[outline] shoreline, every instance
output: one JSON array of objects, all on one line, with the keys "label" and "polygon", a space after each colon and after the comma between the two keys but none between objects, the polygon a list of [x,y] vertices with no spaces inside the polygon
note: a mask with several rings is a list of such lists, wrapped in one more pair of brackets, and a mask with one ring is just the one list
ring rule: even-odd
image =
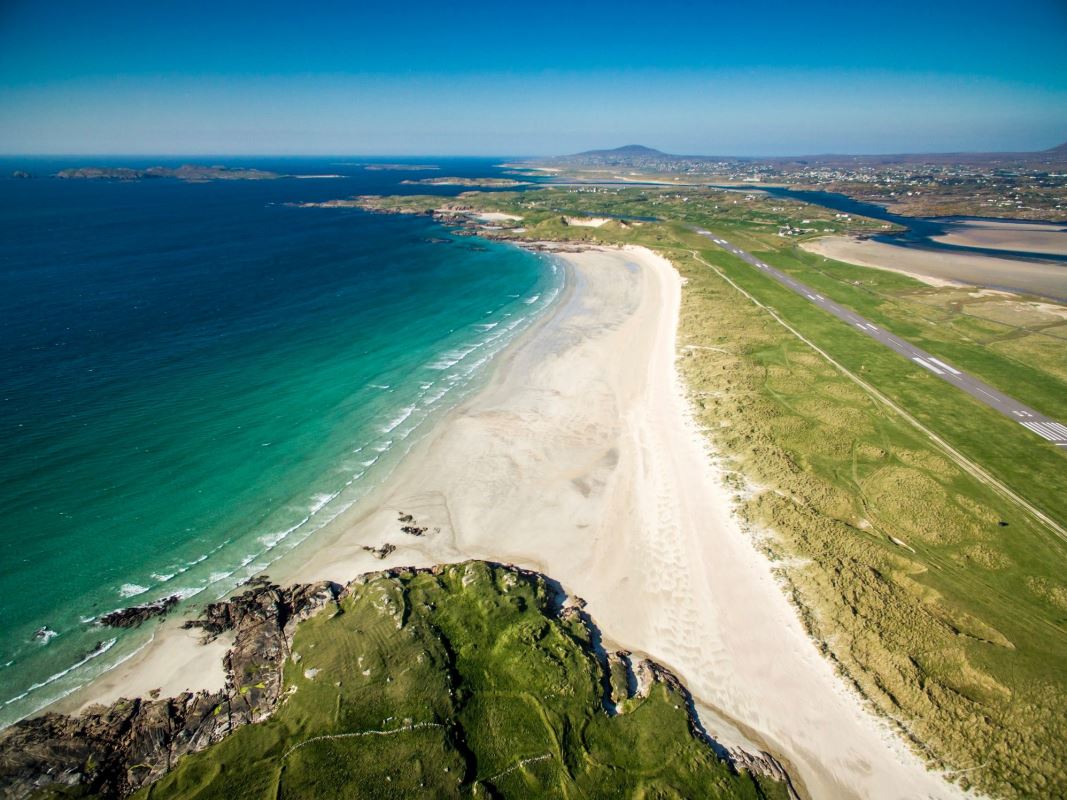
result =
[{"label": "shoreline", "polygon": [[[420,566],[478,558],[515,564],[545,573],[585,600],[607,642],[652,656],[682,677],[710,734],[728,746],[760,745],[787,762],[792,777],[815,797],[960,796],[961,792],[925,767],[883,720],[876,718],[819,653],[753,537],[738,524],[724,474],[692,416],[675,361],[682,280],[667,260],[645,248],[591,248],[558,254],[568,270],[565,288],[553,306],[495,358],[488,381],[440,419],[381,484],[270,571],[275,581],[349,580],[360,573],[403,565]],[[177,614],[158,628],[154,642],[133,660],[97,680],[78,700],[82,707],[107,689],[153,686],[168,694],[181,690],[175,684],[221,672],[220,656],[206,648],[189,648]],[[166,646],[189,657],[163,682]],[[401,531],[401,513],[429,532],[415,537]],[[363,548],[396,547],[382,560]]]},{"label": "shoreline", "polygon": [[[307,581],[399,564],[423,565],[472,558],[509,562],[545,573],[585,600],[608,644],[653,656],[683,679],[710,734],[728,746],[761,747],[788,764],[792,777],[815,797],[959,796],[960,791],[927,769],[884,720],[876,719],[809,639],[768,560],[733,516],[731,494],[722,484],[723,470],[709,455],[709,446],[690,415],[684,388],[674,366],[682,280],[668,261],[648,250],[599,248],[568,254],[568,290],[550,313],[500,357],[487,387],[452,411],[448,419],[413,451],[385,486],[350,511],[316,553],[284,578]],[[398,531],[401,512],[441,533],[411,539]],[[398,547],[384,562],[375,561],[359,548],[387,543]]]}]

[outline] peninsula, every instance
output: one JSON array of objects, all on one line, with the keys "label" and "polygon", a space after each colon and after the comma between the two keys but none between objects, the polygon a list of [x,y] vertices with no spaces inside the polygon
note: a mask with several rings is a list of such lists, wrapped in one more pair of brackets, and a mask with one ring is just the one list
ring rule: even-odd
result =
[{"label": "peninsula", "polygon": [[530,185],[526,182],[505,178],[478,178],[456,177],[436,177],[414,180],[403,180],[400,184],[409,185],[477,187],[484,188],[509,188]]}]

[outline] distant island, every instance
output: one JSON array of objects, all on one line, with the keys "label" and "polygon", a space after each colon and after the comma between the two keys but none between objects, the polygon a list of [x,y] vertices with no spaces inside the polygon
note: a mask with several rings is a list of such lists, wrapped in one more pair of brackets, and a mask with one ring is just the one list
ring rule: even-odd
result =
[{"label": "distant island", "polygon": [[381,163],[380,163],[362,165],[366,171],[416,171],[437,170],[441,169],[438,165],[428,164]]},{"label": "distant island", "polygon": [[505,188],[529,185],[530,183],[507,178],[476,178],[454,177],[437,177],[415,180],[402,180],[401,184],[414,185],[455,186],[493,188]]},{"label": "distant island", "polygon": [[231,168],[223,166],[182,165],[176,168],[157,166],[141,169],[125,167],[85,167],[64,169],[54,175],[58,178],[68,180],[108,180],[131,181],[160,178],[169,178],[192,182],[200,182],[216,180],[271,180],[287,176],[274,172],[250,168]]}]

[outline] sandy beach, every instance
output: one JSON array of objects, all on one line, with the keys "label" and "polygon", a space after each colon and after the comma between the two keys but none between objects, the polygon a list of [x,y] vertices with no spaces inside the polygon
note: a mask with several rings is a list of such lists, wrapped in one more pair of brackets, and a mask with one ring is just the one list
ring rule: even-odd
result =
[{"label": "sandy beach", "polygon": [[[381,490],[352,511],[287,579],[341,579],[385,565],[433,563],[475,557],[515,563],[545,572],[588,602],[588,610],[611,644],[651,655],[670,666],[687,682],[710,730],[731,745],[747,738],[721,719],[741,721],[761,745],[787,760],[813,797],[915,798],[956,796],[957,792],[925,768],[845,687],[808,638],[765,559],[732,517],[729,497],[702,434],[694,427],[674,364],[681,281],[671,264],[646,249],[565,254],[570,276],[565,296],[539,327],[503,356],[488,387],[461,407],[409,457]],[[403,511],[437,532],[417,539],[400,532],[397,517]],[[387,542],[399,548],[381,563],[360,548]]]},{"label": "sandy beach", "polygon": [[[362,572],[400,565],[424,565],[476,557],[539,569],[585,600],[608,644],[649,655],[671,667],[686,682],[709,732],[727,745],[764,748],[785,762],[811,798],[954,798],[962,793],[930,772],[844,683],[808,638],[768,562],[732,515],[730,495],[702,433],[695,426],[675,366],[676,336],[682,281],[668,261],[643,248],[559,254],[567,266],[567,290],[550,312],[499,358],[489,382],[423,439],[382,486],[351,509],[271,576],[284,582],[323,579],[345,581]],[[160,687],[165,694],[218,680],[219,651],[191,644],[187,633],[165,626],[135,663],[124,664],[78,703]],[[416,538],[399,531],[401,511],[431,531]],[[382,561],[362,549],[389,542],[398,548]]]},{"label": "sandy beach", "polygon": [[[805,242],[800,245],[805,250],[840,261],[901,273],[935,286],[963,284],[1041,296],[1060,301],[1067,301],[1067,265],[987,256],[978,254],[943,252],[911,247],[902,247],[870,239],[830,236]],[[966,242],[974,247],[989,245]]]}]

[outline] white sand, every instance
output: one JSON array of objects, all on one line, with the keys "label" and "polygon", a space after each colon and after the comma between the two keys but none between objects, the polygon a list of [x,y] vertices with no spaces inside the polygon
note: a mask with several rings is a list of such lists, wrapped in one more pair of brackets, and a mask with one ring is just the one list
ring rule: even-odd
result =
[{"label": "white sand", "polygon": [[568,216],[563,219],[568,226],[587,227],[598,228],[611,221],[609,218],[597,217],[572,217]]},{"label": "white sand", "polygon": [[[673,362],[682,281],[669,263],[646,249],[567,254],[569,288],[550,315],[503,356],[488,387],[460,407],[410,454],[382,489],[349,511],[285,579],[347,579],[363,571],[399,564],[426,564],[476,557],[515,563],[543,571],[585,599],[607,642],[650,655],[672,667],[688,684],[712,731],[731,727],[716,723],[717,714],[744,723],[766,747],[787,759],[812,796],[880,798],[953,797],[960,793],[929,771],[847,689],[809,639],[766,560],[736,522],[703,438],[693,426]],[[417,539],[399,532],[398,511],[414,514],[419,524],[441,529]],[[359,548],[389,541],[399,548],[382,563]]]},{"label": "white sand", "polygon": [[481,212],[474,215],[476,218],[482,221],[492,222],[507,221],[520,221],[523,217],[515,215],[499,212]]},{"label": "white sand", "polygon": [[67,713],[76,713],[95,703],[109,704],[120,698],[148,697],[153,690],[160,689],[160,697],[176,696],[184,692],[215,691],[223,688],[226,676],[223,659],[233,642],[232,634],[222,635],[206,646],[200,643],[200,631],[180,629],[182,618],[171,618],[161,625],[147,644],[134,655],[78,691],[58,702],[50,709]]},{"label": "white sand", "polygon": [[931,285],[940,286],[967,284],[1038,295],[1057,300],[1067,300],[1067,264],[1044,263],[966,253],[942,252],[911,247],[903,247],[870,239],[830,236],[803,242],[801,247],[811,252],[849,263],[905,274]]}]

